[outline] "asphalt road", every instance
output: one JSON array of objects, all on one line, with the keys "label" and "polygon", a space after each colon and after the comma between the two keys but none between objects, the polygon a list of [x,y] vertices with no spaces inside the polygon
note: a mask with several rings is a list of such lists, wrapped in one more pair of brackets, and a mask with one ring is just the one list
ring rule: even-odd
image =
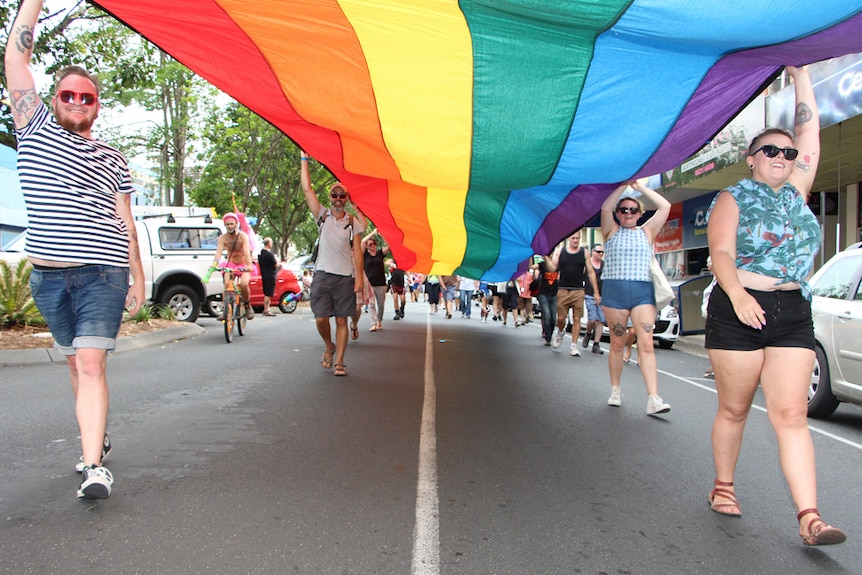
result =
[{"label": "asphalt road", "polygon": [[762,408],[752,410],[736,481],[744,516],[737,520],[713,514],[705,503],[713,476],[709,438],[715,400],[712,382],[701,378],[708,360],[676,350],[658,350],[661,394],[674,408],[662,418],[645,416],[646,395],[635,363],[625,366],[622,408],[608,407],[607,356],[568,357],[568,339],[559,350],[543,347],[537,324],[517,327],[426,314],[426,305],[410,304],[405,319],[395,323],[387,313],[382,333],[369,333],[367,316],[347,353],[348,378],[336,378],[319,366],[322,346],[308,311],[251,321],[247,335],[225,344],[220,324],[209,318],[199,322],[207,331],[187,340],[121,353],[110,358],[112,456],[106,463],[116,477],[111,499],[86,502],[75,499],[78,476],[72,467],[80,454],[66,368],[60,363],[0,369],[0,573],[31,574],[394,574],[794,574],[862,572],[862,493],[859,488],[862,410],[844,405],[828,422],[812,421],[819,466],[820,507],[826,520],[847,530],[849,542],[832,548],[805,549],[800,542],[791,501],[778,465],[775,440]]}]

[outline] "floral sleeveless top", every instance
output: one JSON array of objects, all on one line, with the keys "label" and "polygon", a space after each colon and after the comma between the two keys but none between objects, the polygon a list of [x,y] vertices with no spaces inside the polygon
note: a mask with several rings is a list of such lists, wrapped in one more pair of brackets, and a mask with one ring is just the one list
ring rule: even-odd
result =
[{"label": "floral sleeveless top", "polygon": [[[753,272],[776,279],[776,285],[788,282],[795,282],[801,284],[803,295],[810,300],[812,291],[805,280],[810,274],[821,243],[821,234],[818,220],[806,204],[802,196],[792,184],[787,183],[776,193],[768,185],[746,178],[725,190],[733,195],[739,210],[739,223],[737,235],[737,268]],[[716,194],[708,212],[707,219],[715,203],[720,194]]]}]

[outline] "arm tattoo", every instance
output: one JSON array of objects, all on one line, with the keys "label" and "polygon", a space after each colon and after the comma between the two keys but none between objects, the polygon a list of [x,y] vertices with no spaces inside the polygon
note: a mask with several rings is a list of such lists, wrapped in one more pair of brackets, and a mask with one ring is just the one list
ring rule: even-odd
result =
[{"label": "arm tattoo", "polygon": [[813,116],[812,112],[809,106],[803,102],[797,104],[796,108],[795,125],[798,126],[802,126],[812,120]]},{"label": "arm tattoo", "polygon": [[140,260],[140,254],[138,238],[136,230],[132,229],[128,234],[129,240],[129,253],[130,259],[136,262]]},{"label": "arm tattoo", "polygon": [[32,117],[40,101],[38,96],[34,88],[11,90],[10,95],[10,106],[12,110],[13,119],[16,127],[22,127],[26,125]]},{"label": "arm tattoo", "polygon": [[810,156],[806,156],[801,158],[794,162],[794,164],[797,170],[804,173],[807,173],[811,171],[811,160]]},{"label": "arm tattoo", "polygon": [[15,43],[16,47],[20,53],[27,54],[31,52],[33,48],[33,40],[34,36],[33,32],[33,28],[27,25],[21,25],[16,31],[18,34]]}]

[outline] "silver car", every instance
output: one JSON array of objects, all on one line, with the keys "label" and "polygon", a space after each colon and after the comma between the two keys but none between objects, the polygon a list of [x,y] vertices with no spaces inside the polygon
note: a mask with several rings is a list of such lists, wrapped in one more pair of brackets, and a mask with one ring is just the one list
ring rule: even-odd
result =
[{"label": "silver car", "polygon": [[824,418],[832,414],[841,401],[862,405],[862,280],[862,249],[855,245],[833,256],[810,280],[813,292],[812,311],[816,344],[816,360],[808,395],[808,416],[815,418]]}]

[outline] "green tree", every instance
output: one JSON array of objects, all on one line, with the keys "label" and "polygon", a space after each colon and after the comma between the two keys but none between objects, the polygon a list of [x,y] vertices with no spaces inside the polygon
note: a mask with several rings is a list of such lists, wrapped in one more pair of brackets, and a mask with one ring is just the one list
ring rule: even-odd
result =
[{"label": "green tree", "polygon": [[[273,237],[275,251],[283,257],[287,252],[288,244],[292,241],[301,252],[309,252],[316,238],[317,229],[308,211],[300,185],[299,168],[299,148],[281,132],[247,108],[234,101],[224,106],[212,104],[202,136],[210,148],[197,159],[204,165],[199,180],[191,191],[190,196],[196,204],[215,207],[219,214],[233,210],[233,199],[242,212],[257,218],[257,231],[259,235]],[[333,181],[332,175],[320,164],[311,162],[312,179],[318,194],[325,193],[327,182]]]},{"label": "green tree", "polygon": [[[52,73],[63,66],[73,63],[91,66],[96,59],[93,55],[88,60],[82,59],[83,46],[76,41],[72,31],[89,22],[96,22],[107,17],[104,12],[87,4],[84,0],[80,0],[69,8],[49,12],[48,8],[44,6],[38,25],[38,31],[33,51],[33,65],[44,66],[47,73]],[[15,148],[16,144],[13,132],[14,127],[8,101],[9,96],[5,83],[5,70],[3,61],[8,37],[17,12],[19,2],[15,0],[0,0],[0,24],[2,28],[0,39],[0,71],[4,80],[0,88],[0,144]],[[53,86],[42,86],[43,93],[47,94]]]},{"label": "green tree", "polygon": [[[197,114],[198,97],[206,83],[182,65],[103,11],[81,0],[69,8],[52,12],[46,7],[38,25],[37,38],[33,57],[34,65],[43,67],[49,74],[69,64],[82,65],[99,78],[102,89],[101,100],[106,108],[136,104],[147,110],[161,112],[161,122],[147,126],[140,135],[131,135],[122,127],[100,126],[99,135],[128,155],[137,155],[143,151],[159,166],[159,179],[163,203],[178,206],[185,205],[185,188],[187,180],[187,159],[194,151],[189,142],[195,141],[193,121]],[[4,102],[0,108],[0,143],[15,147],[11,114],[4,85],[0,98]],[[1,41],[3,50],[17,9],[17,1],[0,0],[0,18],[5,32]],[[43,93],[47,94],[51,86],[42,86]]]}]

